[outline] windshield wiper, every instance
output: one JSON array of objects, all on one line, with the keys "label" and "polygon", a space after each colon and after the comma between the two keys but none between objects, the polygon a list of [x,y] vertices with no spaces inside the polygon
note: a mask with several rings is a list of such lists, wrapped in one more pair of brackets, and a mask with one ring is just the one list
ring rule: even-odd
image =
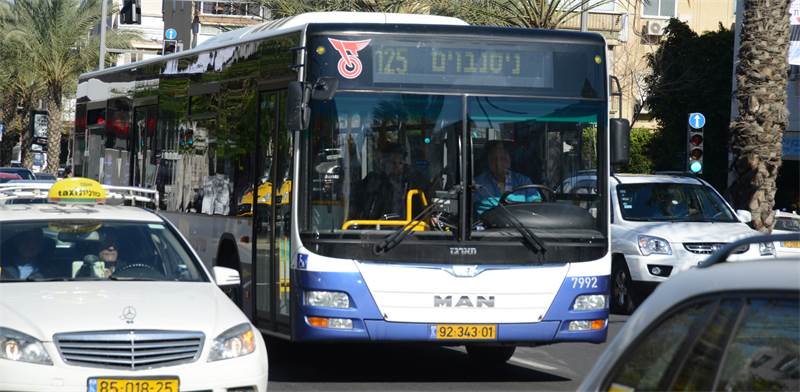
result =
[{"label": "windshield wiper", "polygon": [[[520,222],[518,218],[511,213],[505,206],[498,201],[497,205],[505,215],[507,222],[511,224],[521,235],[525,242],[533,252],[539,255],[541,260],[543,255],[547,250],[542,240]],[[480,184],[474,184],[473,187],[478,190],[483,192],[485,196],[492,197]]]},{"label": "windshield wiper", "polygon": [[162,279],[160,279],[141,277],[121,277],[112,275],[107,278],[111,280],[124,281],[158,281]]},{"label": "windshield wiper", "polygon": [[[434,201],[412,218],[412,220],[396,231],[384,238],[384,239],[380,244],[376,244],[373,248],[373,252],[377,255],[387,252],[396,246],[411,234],[417,226],[421,223],[420,219],[431,212],[435,207],[443,205],[447,201],[441,200],[443,201]],[[452,191],[457,195],[462,191],[462,187],[458,185],[453,187]]]},{"label": "windshield wiper", "polygon": [[32,282],[36,282],[57,281],[69,281],[70,279],[71,278],[63,277],[48,277],[50,278],[42,277],[34,277],[30,276],[25,279],[25,281]]}]

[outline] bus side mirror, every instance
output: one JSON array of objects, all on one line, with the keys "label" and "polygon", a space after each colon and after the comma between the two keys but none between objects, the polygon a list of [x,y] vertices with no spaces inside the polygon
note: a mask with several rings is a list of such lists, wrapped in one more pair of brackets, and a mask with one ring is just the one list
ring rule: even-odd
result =
[{"label": "bus side mirror", "polygon": [[337,78],[329,77],[320,77],[315,83],[311,95],[311,99],[314,100],[327,101],[331,100],[334,96],[338,87],[339,80]]},{"label": "bus side mirror", "polygon": [[303,83],[297,81],[289,82],[287,96],[287,126],[289,131],[294,131],[306,129],[309,125],[310,117],[310,112],[308,106],[310,95],[310,89],[306,87]]},{"label": "bus side mirror", "polygon": [[627,119],[618,118],[610,119],[610,160],[611,164],[628,164],[630,160],[630,126]]}]

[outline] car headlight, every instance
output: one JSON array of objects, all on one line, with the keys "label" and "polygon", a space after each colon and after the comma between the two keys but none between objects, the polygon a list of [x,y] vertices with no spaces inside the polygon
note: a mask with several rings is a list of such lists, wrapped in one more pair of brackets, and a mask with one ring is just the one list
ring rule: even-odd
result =
[{"label": "car headlight", "polygon": [[48,365],[52,365],[52,362],[41,341],[33,337],[18,331],[12,329],[0,327],[0,358],[14,361],[25,362]]},{"label": "car headlight", "polygon": [[249,323],[243,323],[227,330],[218,336],[214,341],[210,352],[208,362],[234,358],[249,354],[255,351],[255,335]]},{"label": "car headlight", "polygon": [[638,244],[642,255],[646,256],[652,254],[658,254],[671,255],[671,248],[668,242],[664,239],[657,237],[642,235],[638,236]]},{"label": "car headlight", "polygon": [[759,243],[759,252],[761,256],[768,256],[773,255],[775,254],[775,250],[774,243],[770,242],[765,242],[767,243]]}]

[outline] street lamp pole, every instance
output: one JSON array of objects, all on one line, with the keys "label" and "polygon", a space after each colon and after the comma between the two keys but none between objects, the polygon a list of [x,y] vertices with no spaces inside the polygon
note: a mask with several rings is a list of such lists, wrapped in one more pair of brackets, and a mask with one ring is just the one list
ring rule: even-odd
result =
[{"label": "street lamp pole", "polygon": [[100,41],[99,64],[99,71],[104,69],[106,53],[106,30],[107,0],[101,0],[101,12],[100,35]]},{"label": "street lamp pole", "polygon": [[583,1],[585,2],[581,5],[580,26],[580,31],[584,32],[588,32],[588,1]]}]

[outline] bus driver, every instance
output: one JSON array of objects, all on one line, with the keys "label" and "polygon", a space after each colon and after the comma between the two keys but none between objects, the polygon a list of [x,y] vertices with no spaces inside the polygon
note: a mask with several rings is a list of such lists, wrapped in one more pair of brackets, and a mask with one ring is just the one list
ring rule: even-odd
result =
[{"label": "bus driver", "polygon": [[[475,178],[476,190],[473,195],[474,208],[478,215],[498,205],[500,199],[503,194],[521,186],[533,184],[531,180],[526,176],[510,170],[511,161],[509,153],[502,141],[491,141],[486,144],[486,153],[488,170],[479,175]],[[509,195],[508,199],[517,202],[542,202],[542,195],[536,190],[526,190],[526,195]]]}]

